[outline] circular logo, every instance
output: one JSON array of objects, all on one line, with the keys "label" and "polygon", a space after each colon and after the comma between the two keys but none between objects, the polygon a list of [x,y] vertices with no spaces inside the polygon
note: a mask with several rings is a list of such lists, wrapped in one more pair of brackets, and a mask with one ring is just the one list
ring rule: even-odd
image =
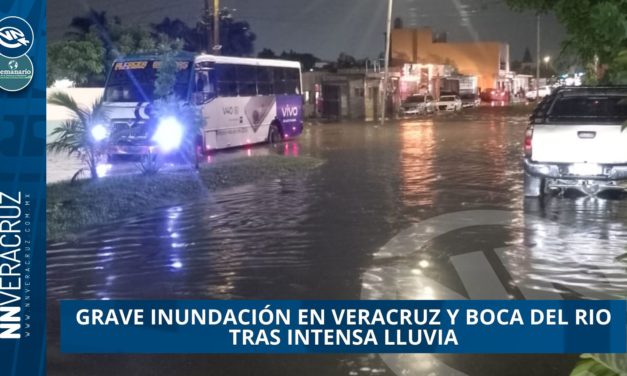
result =
[{"label": "circular logo", "polygon": [[16,58],[24,55],[29,52],[34,42],[34,33],[32,28],[28,22],[19,17],[9,16],[0,20],[0,55],[10,58]]},{"label": "circular logo", "polygon": [[27,55],[13,59],[9,59],[5,57],[0,57],[0,88],[6,91],[13,92],[19,91],[27,87],[32,80],[34,72],[33,63]]}]

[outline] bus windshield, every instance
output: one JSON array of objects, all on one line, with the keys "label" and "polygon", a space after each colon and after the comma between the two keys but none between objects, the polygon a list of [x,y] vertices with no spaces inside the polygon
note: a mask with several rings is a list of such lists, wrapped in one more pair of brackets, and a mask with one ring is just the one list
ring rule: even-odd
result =
[{"label": "bus windshield", "polygon": [[[154,100],[154,91],[157,74],[161,62],[153,60],[146,60],[142,61],[126,61],[114,63],[105,88],[105,101],[110,102],[148,102]],[[174,93],[181,98],[187,98],[192,63],[189,61],[177,61],[178,69],[174,89]]]}]

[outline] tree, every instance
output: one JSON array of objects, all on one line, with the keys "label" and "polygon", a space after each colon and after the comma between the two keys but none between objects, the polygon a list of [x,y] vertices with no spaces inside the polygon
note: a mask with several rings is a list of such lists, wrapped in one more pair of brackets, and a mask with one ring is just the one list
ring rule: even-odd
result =
[{"label": "tree", "polygon": [[[160,64],[156,75],[154,95],[155,96],[150,117],[156,119],[176,119],[176,123],[180,124],[183,128],[181,143],[179,147],[179,154],[187,161],[194,162],[195,166],[199,167],[198,137],[204,125],[204,119],[199,108],[187,105],[183,98],[178,97],[174,89],[176,82],[176,77],[179,70],[178,57],[180,51],[173,50],[159,55]],[[151,153],[142,157],[140,165],[144,173],[154,173],[158,171],[163,161],[158,154]]]},{"label": "tree", "polygon": [[354,68],[358,66],[357,60],[352,56],[343,52],[338,56],[337,63],[337,68],[340,69]]},{"label": "tree", "polygon": [[105,11],[98,11],[91,7],[86,14],[82,16],[75,17],[71,20],[70,25],[71,31],[67,32],[65,35],[71,39],[84,40],[86,35],[95,30],[97,34],[104,42],[108,37],[108,29],[111,24],[121,24],[119,17],[114,17],[113,22],[110,21]]},{"label": "tree", "polygon": [[510,70],[516,72],[520,72],[522,68],[522,64],[521,61],[515,60],[511,62],[510,66]]},{"label": "tree", "polygon": [[533,61],[529,48],[530,47],[526,47],[524,53],[522,60],[522,63],[532,63]]},{"label": "tree", "polygon": [[403,27],[403,21],[401,17],[396,17],[394,20],[394,29],[402,29]]},{"label": "tree", "polygon": [[283,51],[279,57],[282,59],[296,61],[300,62],[301,66],[304,71],[308,71],[314,68],[316,63],[321,60],[310,53],[299,53],[292,50],[288,51]]},{"label": "tree", "polygon": [[627,64],[622,57],[627,53],[627,9],[627,1],[621,0],[594,0],[578,1],[575,6],[572,0],[506,0],[511,7],[517,10],[533,10],[539,13],[554,12],[560,22],[565,26],[568,36],[563,46],[563,51],[574,53],[579,59],[581,64],[585,66],[589,73],[586,77],[593,82],[625,82],[626,78]]},{"label": "tree", "polygon": [[[102,153],[103,144],[100,141],[95,139],[92,134],[92,127],[106,120],[106,114],[102,106],[103,102],[102,98],[98,99],[90,108],[84,108],[78,105],[76,101],[69,95],[63,92],[54,92],[48,98],[48,103],[66,108],[72,115],[71,119],[66,121],[52,131],[50,138],[55,140],[47,144],[49,151],[58,153],[65,152],[70,156],[76,156],[85,163],[92,179],[98,179],[97,166],[98,161]],[[86,169],[82,168],[73,176],[72,180],[74,180]]]},{"label": "tree", "polygon": [[205,32],[197,27],[195,28],[190,27],[182,21],[178,19],[171,19],[167,16],[160,23],[150,25],[154,31],[153,37],[166,36],[173,40],[179,40],[183,42],[182,49],[186,51],[199,52],[207,49],[206,32]]},{"label": "tree", "polygon": [[263,49],[263,50],[258,53],[257,57],[260,58],[274,59],[278,57],[277,56],[273,50],[266,48]]},{"label": "tree", "polygon": [[[226,8],[219,11],[220,26],[219,24],[221,51],[221,55],[232,56],[252,56],[254,49],[254,42],[257,36],[250,30],[250,26],[248,22],[235,20],[230,10]],[[213,30],[213,16],[207,13],[203,18],[196,26],[196,33],[203,35],[207,35],[207,30]],[[204,45],[194,51],[206,51],[208,44],[205,36],[204,41]]]},{"label": "tree", "polygon": [[[71,79],[80,85],[95,86],[101,86],[104,82],[104,74],[112,64],[114,59],[122,55],[141,53],[160,53],[180,48],[184,42],[174,37],[158,32],[153,32],[149,29],[140,25],[124,26],[116,16],[112,22],[105,13],[91,9],[83,16],[73,18],[70,24],[72,30],[66,34],[66,40],[50,46],[48,54],[48,63],[49,83],[58,77]],[[99,68],[95,63],[100,59]]]},{"label": "tree", "polygon": [[172,39],[163,34],[152,34],[149,29],[140,25],[129,26],[113,25],[110,32],[109,54],[107,57],[112,60],[122,55],[149,53],[161,53],[181,49],[183,41],[177,39]]},{"label": "tree", "polygon": [[83,40],[69,40],[52,43],[48,46],[47,59],[47,84],[50,85],[57,80],[64,79],[68,79],[79,85],[83,85],[91,82],[104,81],[104,67],[103,63],[105,52],[99,41],[92,33],[87,38]]}]

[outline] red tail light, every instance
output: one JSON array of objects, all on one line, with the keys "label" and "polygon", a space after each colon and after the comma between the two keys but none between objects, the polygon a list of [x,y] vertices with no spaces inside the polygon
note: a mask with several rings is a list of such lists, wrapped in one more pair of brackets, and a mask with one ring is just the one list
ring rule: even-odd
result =
[{"label": "red tail light", "polygon": [[525,134],[524,145],[524,153],[525,157],[531,157],[532,153],[532,146],[533,130],[533,126],[529,126],[526,130]]}]

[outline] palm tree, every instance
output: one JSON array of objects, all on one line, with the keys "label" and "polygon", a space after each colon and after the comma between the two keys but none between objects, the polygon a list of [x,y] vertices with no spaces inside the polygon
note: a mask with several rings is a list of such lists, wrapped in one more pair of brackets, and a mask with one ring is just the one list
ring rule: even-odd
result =
[{"label": "palm tree", "polygon": [[98,179],[97,166],[98,161],[103,152],[103,144],[94,139],[92,132],[92,127],[106,120],[106,116],[103,106],[103,102],[102,98],[97,99],[90,108],[81,107],[71,96],[63,92],[54,92],[48,98],[48,103],[63,107],[72,114],[72,118],[66,121],[52,131],[51,137],[55,140],[47,144],[48,150],[52,152],[61,153],[65,152],[70,156],[76,156],[86,164],[88,168],[81,168],[72,178],[73,181],[86,170],[88,170],[92,179]]}]

